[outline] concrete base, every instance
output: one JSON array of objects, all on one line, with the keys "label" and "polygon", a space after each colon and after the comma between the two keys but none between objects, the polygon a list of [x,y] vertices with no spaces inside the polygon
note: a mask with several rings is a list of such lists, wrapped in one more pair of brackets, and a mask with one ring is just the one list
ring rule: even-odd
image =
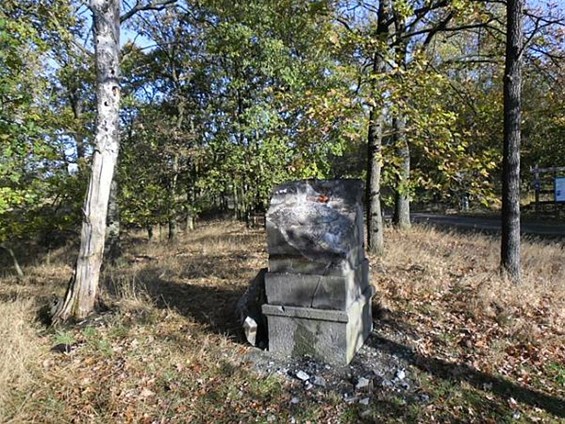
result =
[{"label": "concrete base", "polygon": [[300,307],[284,306],[265,304],[262,309],[268,320],[269,344],[269,351],[281,356],[300,356],[308,354],[328,363],[341,366],[349,363],[358,349],[362,346],[372,329],[371,300],[373,293],[373,286],[368,286],[362,295],[349,305],[347,311],[317,309]]}]

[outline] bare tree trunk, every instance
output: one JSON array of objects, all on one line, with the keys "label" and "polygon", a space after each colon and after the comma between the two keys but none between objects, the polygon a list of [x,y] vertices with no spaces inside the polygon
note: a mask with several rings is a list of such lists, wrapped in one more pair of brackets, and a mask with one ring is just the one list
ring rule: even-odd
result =
[{"label": "bare tree trunk", "polygon": [[384,225],[381,206],[380,192],[381,188],[381,181],[382,159],[381,153],[382,143],[382,130],[384,118],[384,114],[381,108],[376,106],[371,109],[369,119],[368,148],[367,187],[367,231],[368,249],[371,253],[382,254],[384,250]]},{"label": "bare tree trunk", "polygon": [[523,39],[523,25],[522,20],[523,0],[507,0],[507,29],[506,52],[504,80],[504,137],[503,160],[502,193],[502,227],[501,250],[501,268],[515,283],[519,283],[521,278],[520,261],[520,150],[521,132],[520,128],[521,112],[521,70]]},{"label": "bare tree trunk", "polygon": [[240,215],[240,209],[239,211],[240,206],[239,203],[238,188],[237,184],[234,180],[233,187],[233,200],[234,212],[233,219],[235,220],[239,219]]},{"label": "bare tree trunk", "polygon": [[77,165],[79,172],[83,172],[86,165],[86,143],[83,131],[83,128],[81,128],[81,120],[83,108],[83,104],[81,98],[80,99],[81,94],[76,89],[69,97],[71,107],[75,121],[74,125],[76,129],[75,130],[76,151],[77,157]]},{"label": "bare tree trunk", "polygon": [[5,249],[3,250],[7,251],[11,258],[14,266],[15,271],[16,269],[17,278],[18,280],[22,280],[24,278],[24,274],[20,266],[16,256],[11,248],[6,245],[3,242],[1,245],[0,243],[0,248]]},{"label": "bare tree trunk", "polygon": [[[169,233],[168,238],[170,242],[175,242],[178,238],[178,215],[176,194],[179,174],[180,153],[176,152],[173,154],[172,169],[172,174],[169,187]],[[175,137],[177,140],[177,144],[181,133],[184,119],[185,106],[182,100],[177,104],[177,117]],[[178,80],[175,72],[173,75],[174,84],[178,84]]]},{"label": "bare tree trunk", "polygon": [[104,258],[112,263],[115,263],[122,253],[120,236],[120,213],[118,201],[118,183],[115,177],[111,184],[107,218],[106,240],[105,247]]},{"label": "bare tree trunk", "polygon": [[405,128],[406,124],[404,116],[397,116],[393,121],[395,142],[397,153],[400,159],[400,168],[397,177],[397,184],[395,194],[395,211],[393,221],[395,226],[402,230],[409,229],[411,225],[410,220],[410,202],[408,186],[410,177],[410,152],[408,143],[406,137]]},{"label": "bare tree trunk", "polygon": [[185,223],[185,233],[188,233],[193,231],[195,227],[194,224],[194,216],[191,209],[190,208],[187,212],[187,215]]},{"label": "bare tree trunk", "polygon": [[168,240],[171,242],[175,242],[178,238],[178,225],[177,218],[176,195],[176,191],[178,178],[179,168],[179,158],[177,154],[174,154],[173,158],[172,167],[172,174],[171,179],[169,185],[169,214],[168,221],[169,227]]},{"label": "bare tree trunk", "polygon": [[[382,254],[384,250],[384,222],[382,213],[380,192],[381,188],[382,156],[382,135],[385,118],[383,104],[375,99],[375,105],[371,107],[369,118],[368,139],[367,178],[366,186],[367,218],[367,230],[368,250],[373,253]],[[379,3],[377,37],[387,45],[389,33],[389,24],[388,19],[391,9],[390,0],[383,0]],[[374,54],[372,71],[373,75],[386,72],[386,63],[381,53],[377,52]],[[372,96],[376,95],[374,81],[372,87]]]},{"label": "bare tree trunk", "polygon": [[186,200],[187,201],[186,210],[185,232],[186,234],[194,230],[194,204],[195,200],[194,189],[192,185],[192,181],[190,181],[191,184],[187,187]]},{"label": "bare tree trunk", "polygon": [[54,315],[53,322],[57,323],[73,319],[82,319],[92,312],[96,299],[103,255],[107,213],[110,189],[119,150],[119,109],[120,99],[119,76],[119,42],[120,28],[118,0],[91,0],[90,7],[93,13],[96,53],[97,85],[97,114],[95,146],[92,162],[92,169],[83,210],[84,216],[81,232],[81,243],[73,277],[71,279],[63,302]]}]

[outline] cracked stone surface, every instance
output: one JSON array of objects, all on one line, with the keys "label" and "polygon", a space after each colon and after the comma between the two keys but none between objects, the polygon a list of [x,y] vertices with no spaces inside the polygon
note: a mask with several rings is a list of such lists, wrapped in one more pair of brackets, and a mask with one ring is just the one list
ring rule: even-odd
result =
[{"label": "cracked stone surface", "polygon": [[362,345],[371,330],[371,310],[370,303],[374,292],[369,283],[369,266],[364,254],[363,195],[363,183],[359,180],[306,180],[286,183],[274,188],[266,220],[266,228],[269,259],[269,270],[265,276],[266,303],[262,307],[263,314],[267,316],[268,326],[269,349],[282,356],[297,356],[308,354],[334,364],[346,365]]}]

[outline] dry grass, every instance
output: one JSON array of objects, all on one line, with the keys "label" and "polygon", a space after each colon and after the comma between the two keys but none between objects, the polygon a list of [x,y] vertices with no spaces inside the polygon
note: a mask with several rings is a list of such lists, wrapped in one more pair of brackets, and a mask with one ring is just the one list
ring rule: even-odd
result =
[{"label": "dry grass", "polygon": [[[176,244],[148,243],[141,234],[132,234],[128,239],[122,263],[105,270],[102,297],[111,310],[79,326],[57,330],[41,328],[34,320],[38,305],[53,293],[62,294],[71,270],[72,256],[67,248],[54,253],[49,264],[40,259],[25,268],[26,282],[21,286],[9,277],[0,280],[0,409],[0,422],[236,422],[265,421],[270,416],[287,423],[291,416],[302,422],[359,422],[356,412],[330,393],[324,404],[313,402],[290,406],[291,393],[282,380],[257,376],[245,363],[247,348],[242,342],[232,307],[258,270],[267,265],[264,233],[259,230],[248,230],[236,223],[217,222],[205,224]],[[483,235],[448,233],[420,226],[406,233],[387,230],[387,252],[382,258],[371,258],[372,280],[379,290],[375,300],[392,311],[391,324],[410,335],[405,342],[426,358],[447,359],[556,397],[565,397],[565,354],[564,350],[565,272],[562,243],[528,242],[523,244],[524,283],[515,287],[498,274],[499,241]],[[425,422],[440,409],[451,409],[449,417],[458,416],[462,393],[468,393],[464,382],[448,389],[458,391],[457,405],[439,399],[418,412]],[[422,376],[422,383],[439,392],[447,390],[443,380],[428,374]],[[77,347],[71,354],[52,353],[50,347],[62,341]],[[531,416],[551,421],[556,417],[526,408]],[[381,411],[386,422],[398,419]],[[485,395],[475,393],[479,407]]]},{"label": "dry grass", "polygon": [[43,352],[41,339],[38,335],[38,326],[34,324],[35,314],[33,300],[18,297],[0,302],[0,422],[5,422],[3,411],[20,407],[16,404],[12,404],[13,399],[11,397],[12,391],[16,388],[23,390],[30,388],[33,382],[33,376],[36,371],[38,362],[41,362]]},{"label": "dry grass", "polygon": [[480,234],[445,232],[432,227],[416,226],[407,235],[390,230],[386,253],[383,258],[372,258],[377,266],[374,278],[378,285],[381,278],[379,270],[383,271],[384,287],[393,293],[402,292],[406,298],[433,297],[437,298],[456,293],[461,293],[460,311],[471,315],[478,320],[485,318],[490,319],[506,314],[528,319],[537,314],[543,315],[543,326],[553,333],[559,333],[565,326],[565,265],[562,242],[524,241],[522,247],[523,278],[520,285],[513,284],[499,273],[500,253],[499,239]]},{"label": "dry grass", "polygon": [[[562,242],[524,240],[522,249],[523,279],[522,284],[514,285],[499,273],[500,247],[498,238],[478,234],[447,232],[432,228],[417,226],[407,233],[392,231],[388,233],[387,253],[381,258],[373,258],[373,280],[378,286],[378,297],[383,305],[392,310],[393,316],[415,335],[412,345],[424,356],[467,365],[490,375],[498,375],[528,387],[533,387],[558,398],[565,397],[565,282],[565,265]],[[562,376],[551,379],[547,374]]]}]

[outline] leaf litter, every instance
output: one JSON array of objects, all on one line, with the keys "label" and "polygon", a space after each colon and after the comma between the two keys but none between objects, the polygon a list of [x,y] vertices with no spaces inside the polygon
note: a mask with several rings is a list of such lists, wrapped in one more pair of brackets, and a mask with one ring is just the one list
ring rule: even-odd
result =
[{"label": "leaf litter", "polygon": [[[110,310],[67,330],[73,341],[60,351],[50,351],[56,344],[55,334],[40,329],[28,342],[42,348],[32,387],[15,381],[1,417],[3,421],[74,422],[313,422],[498,422],[505,421],[558,422],[565,418],[565,357],[563,316],[565,273],[557,258],[561,245],[548,243],[526,247],[543,255],[543,269],[526,271],[525,287],[512,287],[497,274],[496,240],[480,235],[466,236],[418,227],[405,234],[387,229],[388,250],[383,258],[371,257],[372,281],[378,291],[373,304],[374,331],[348,367],[332,367],[308,356],[285,361],[245,345],[232,307],[256,271],[267,264],[262,231],[246,229],[235,223],[207,223],[172,248],[158,243],[130,243],[125,265],[105,270],[104,298]],[[40,298],[45,287],[36,276],[37,286],[26,287],[26,296]],[[57,289],[64,290],[63,277]]]}]

